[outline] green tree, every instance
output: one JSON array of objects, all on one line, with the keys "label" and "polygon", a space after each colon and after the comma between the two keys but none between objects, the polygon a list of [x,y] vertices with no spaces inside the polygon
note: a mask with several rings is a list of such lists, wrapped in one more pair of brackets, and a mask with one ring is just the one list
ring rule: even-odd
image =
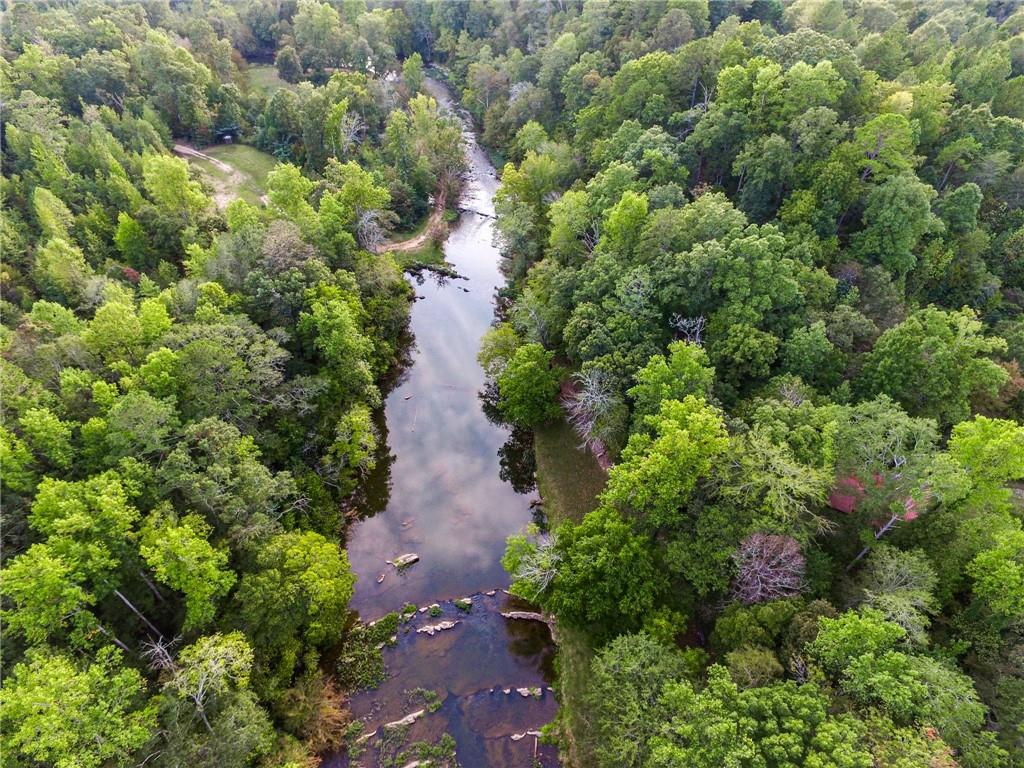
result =
[{"label": "green tree", "polygon": [[209,205],[209,201],[198,182],[190,179],[187,161],[168,155],[149,154],[143,159],[143,178],[146,191],[150,198],[167,213],[190,220]]},{"label": "green tree", "polygon": [[949,312],[930,306],[913,313],[902,323],[884,332],[866,358],[860,386],[866,393],[885,393],[895,399],[912,415],[930,417],[947,426],[966,419],[971,415],[971,397],[984,393],[995,395],[1007,379],[1007,372],[989,357],[1006,350],[1006,342],[998,337],[984,337],[982,325],[970,308]]},{"label": "green tree", "polygon": [[274,210],[299,225],[300,229],[307,231],[311,228],[314,220],[314,213],[308,199],[314,188],[313,182],[303,176],[299,167],[290,163],[281,163],[267,175],[267,195]]},{"label": "green tree", "polygon": [[107,459],[111,464],[125,457],[148,459],[160,457],[167,453],[178,426],[177,416],[173,404],[165,400],[159,400],[143,390],[130,391],[114,403],[105,416],[106,426],[105,442],[108,450]]},{"label": "green tree", "polygon": [[275,57],[275,65],[279,76],[283,80],[290,83],[297,83],[301,78],[303,74],[302,64],[294,47],[289,45],[285,45],[280,48]]},{"label": "green tree", "polygon": [[730,325],[722,336],[712,339],[709,345],[709,354],[716,371],[721,371],[720,380],[734,388],[734,391],[746,391],[767,377],[776,358],[780,340],[774,335],[745,324]]},{"label": "green tree", "polygon": [[424,83],[423,60],[419,53],[415,52],[404,61],[402,65],[402,78],[409,90],[410,94],[416,94],[420,92]]},{"label": "green tree", "polygon": [[369,408],[362,404],[357,404],[339,418],[334,430],[334,440],[326,450],[320,461],[321,476],[327,480],[336,484],[342,494],[348,495],[356,488],[359,482],[375,465],[375,458],[378,445],[377,431]]},{"label": "green tree", "polygon": [[259,706],[249,686],[254,662],[253,650],[239,632],[224,634],[218,633],[203,637],[181,651],[177,659],[170,662],[170,673],[160,698],[162,725],[156,764],[170,768],[183,768],[187,766],[222,766],[226,768],[244,768],[272,749],[274,731],[266,712]]},{"label": "green tree", "polygon": [[827,391],[839,384],[845,367],[845,357],[836,347],[829,338],[825,323],[819,320],[804,328],[797,328],[782,346],[781,358],[786,371],[800,377],[805,382],[822,390]]},{"label": "green tree", "polygon": [[622,460],[611,470],[602,501],[636,517],[640,525],[652,530],[675,525],[701,480],[709,477],[718,459],[723,456],[729,444],[721,413],[701,398],[688,394],[682,401],[670,400],[662,401],[658,414],[646,417],[645,423],[649,431],[633,434],[622,454]]},{"label": "green tree", "polygon": [[907,633],[908,639],[918,644],[928,644],[927,630],[930,623],[930,617],[937,609],[934,593],[937,582],[935,570],[921,551],[905,551],[883,544],[874,548],[857,580],[857,586],[861,591],[863,604],[878,611],[888,620],[900,625]]},{"label": "green tree", "polygon": [[22,635],[30,644],[37,645],[62,634],[67,627],[89,630],[95,622],[87,610],[96,600],[79,582],[69,564],[45,544],[34,544],[26,551],[8,561],[5,567],[0,593],[15,606],[2,614],[8,631]]},{"label": "green tree", "polygon": [[337,640],[347,620],[347,605],[354,591],[355,575],[351,573],[346,552],[335,543],[314,532],[281,533],[262,543],[255,555],[257,569],[243,576],[235,596],[242,625],[261,657],[272,664],[275,677],[286,684],[289,680],[303,646],[315,648]]},{"label": "green tree", "polygon": [[560,413],[557,397],[559,387],[560,371],[551,365],[553,353],[545,350],[539,343],[521,345],[514,353],[497,378],[500,410],[512,421],[523,426],[535,426],[554,418]]},{"label": "green tree", "polygon": [[314,338],[314,345],[323,358],[328,373],[342,395],[348,397],[360,397],[375,392],[369,359],[373,351],[373,343],[362,331],[359,322],[362,308],[358,306],[358,297],[345,295],[338,291],[325,286],[319,291],[325,296],[310,300],[309,311],[300,315],[300,330]]},{"label": "green tree", "polygon": [[977,416],[969,421],[962,421],[953,428],[948,447],[949,453],[968,473],[972,484],[972,494],[975,499],[995,502],[1008,500],[1010,493],[1006,486],[1013,481],[1024,478],[1024,425],[1011,421]]},{"label": "green tree", "polygon": [[34,468],[36,461],[29,448],[18,436],[0,426],[0,464],[3,468],[3,476],[2,481],[5,487],[16,492],[27,493],[35,487],[36,479]]},{"label": "green tree", "polygon": [[58,237],[50,240],[37,249],[33,271],[33,277],[41,292],[45,297],[59,300],[72,307],[78,306],[81,295],[92,272],[87,263],[81,249],[63,238]]},{"label": "green tree", "polygon": [[135,362],[142,351],[143,337],[142,326],[134,307],[130,302],[108,301],[98,309],[82,337],[87,349],[108,364],[120,361]]},{"label": "green tree", "polygon": [[225,596],[235,582],[235,574],[227,568],[228,556],[225,551],[214,548],[207,539],[211,530],[208,524],[197,515],[187,515],[179,520],[165,509],[164,514],[154,513],[147,520],[141,531],[140,553],[159,581],[182,593],[185,600],[185,618],[183,627],[186,631],[203,628],[214,619],[219,599]]},{"label": "green tree", "polygon": [[811,536],[829,529],[829,522],[819,513],[832,480],[831,472],[798,461],[787,444],[775,444],[764,429],[756,428],[732,441],[730,469],[720,488],[720,495],[750,513],[759,529],[791,536],[800,541],[807,541]]},{"label": "green tree", "polygon": [[687,676],[688,668],[685,657],[674,648],[669,648],[643,633],[620,635],[602,648],[591,663],[583,698],[592,719],[587,738],[595,743],[594,755],[597,766],[645,766],[652,740],[659,732],[663,719],[668,713],[660,707],[659,697],[666,686]]},{"label": "green tree", "polygon": [[142,226],[130,215],[122,211],[118,213],[117,226],[114,236],[114,244],[127,264],[137,269],[144,269],[151,266],[149,255],[150,250],[148,240]]},{"label": "green tree", "polygon": [[66,481],[45,477],[39,484],[29,517],[29,523],[34,530],[48,537],[47,542],[54,554],[62,558],[70,566],[76,579],[91,582],[98,595],[109,594],[116,585],[113,573],[127,549],[132,528],[139,517],[139,511],[129,503],[129,491],[118,472],[108,471],[82,481]]},{"label": "green tree", "polygon": [[807,648],[812,657],[818,661],[826,671],[834,675],[842,673],[853,661],[862,656],[879,656],[893,649],[906,635],[905,630],[896,623],[886,620],[881,612],[868,608],[858,612],[849,611],[836,618],[822,617],[819,621],[819,632]]},{"label": "green tree", "polygon": [[688,682],[672,682],[667,685],[659,703],[670,715],[651,745],[652,756],[647,765],[656,768],[682,765],[705,768],[728,765],[758,765],[774,768],[796,765],[820,766],[824,768],[871,768],[873,762],[870,754],[858,744],[860,728],[851,717],[829,715],[829,702],[813,684],[798,685],[792,681],[739,690],[722,666],[710,667],[707,686],[699,692]]},{"label": "green tree", "polygon": [[341,43],[341,21],[337,10],[327,3],[322,3],[315,0],[300,0],[293,21],[295,45],[304,68],[322,73],[325,68],[338,65]]},{"label": "green tree", "polygon": [[613,509],[603,506],[586,515],[579,525],[564,523],[556,532],[556,548],[559,558],[557,573],[548,591],[540,599],[542,605],[571,624],[590,629],[599,636],[608,636],[619,630],[636,628],[645,614],[653,609],[656,598],[666,587],[664,575],[658,570],[648,540],[633,533],[629,524]]},{"label": "green tree", "polygon": [[994,546],[981,552],[968,564],[967,571],[973,581],[973,593],[995,616],[1008,625],[1019,622],[1024,616],[1024,531],[1016,528],[1005,532],[997,540]]},{"label": "green tree", "polygon": [[496,379],[510,362],[518,348],[522,345],[522,341],[512,325],[507,323],[501,323],[487,331],[481,341],[477,359],[489,379]]},{"label": "green tree", "polygon": [[72,441],[73,427],[71,423],[63,421],[47,408],[31,408],[20,418],[19,423],[25,442],[34,454],[51,466],[59,470],[67,470],[71,468],[76,453]]},{"label": "green tree", "polygon": [[104,765],[127,763],[148,740],[156,727],[154,707],[145,703],[145,683],[137,670],[122,667],[119,652],[108,648],[100,651],[92,663],[78,664],[69,656],[46,650],[32,650],[23,661],[15,666],[0,692],[0,699],[5,715],[5,726],[2,741],[6,754],[33,764],[47,764],[62,768],[99,768]]},{"label": "green tree", "polygon": [[277,531],[276,519],[280,516],[282,504],[296,493],[294,480],[288,472],[273,472],[260,461],[261,454],[252,436],[241,434],[238,428],[214,418],[208,418],[186,426],[182,431],[180,441],[161,464],[156,474],[157,483],[162,492],[181,502],[183,508],[196,510],[203,513],[219,535],[226,535],[234,547],[260,540]]},{"label": "green tree", "polygon": [[912,173],[890,177],[868,193],[864,217],[865,228],[854,236],[851,245],[854,252],[865,261],[882,263],[896,278],[903,278],[915,267],[917,260],[914,250],[924,234],[943,231],[942,222],[931,213],[931,202],[936,196],[935,189],[917,179]]},{"label": "green tree", "polygon": [[688,395],[707,398],[710,394],[715,374],[709,363],[706,352],[698,345],[677,340],[668,346],[668,358],[663,355],[655,355],[635,375],[635,385],[626,392],[634,403],[634,422],[639,429],[647,416],[656,414],[664,400],[682,400]]}]

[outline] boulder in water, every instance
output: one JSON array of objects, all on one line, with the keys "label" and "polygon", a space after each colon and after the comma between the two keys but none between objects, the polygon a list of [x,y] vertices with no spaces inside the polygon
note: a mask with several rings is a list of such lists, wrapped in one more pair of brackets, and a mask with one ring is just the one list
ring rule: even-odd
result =
[{"label": "boulder in water", "polygon": [[429,625],[416,629],[417,633],[424,633],[430,636],[434,635],[438,632],[448,630],[453,628],[460,622],[456,621],[446,620],[434,625]]},{"label": "boulder in water", "polygon": [[419,555],[415,553],[407,553],[401,555],[391,562],[396,568],[401,569],[405,568],[419,561]]},{"label": "boulder in water", "polygon": [[387,723],[383,727],[386,729],[390,729],[410,725],[416,722],[416,720],[425,714],[425,709],[421,709],[410,714],[399,720]]}]

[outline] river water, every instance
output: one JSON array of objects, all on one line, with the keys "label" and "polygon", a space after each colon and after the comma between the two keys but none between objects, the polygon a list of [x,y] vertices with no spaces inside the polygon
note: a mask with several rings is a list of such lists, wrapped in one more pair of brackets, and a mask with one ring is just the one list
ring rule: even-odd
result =
[{"label": "river water", "polygon": [[[386,431],[389,454],[371,479],[364,517],[350,526],[346,548],[358,580],[352,606],[366,622],[411,603],[422,609],[437,602],[441,613],[419,610],[412,621],[400,627],[396,646],[383,650],[389,677],[379,688],[354,696],[350,708],[370,733],[423,707],[408,695],[415,688],[431,689],[442,698],[440,708],[417,719],[406,739],[434,741],[446,731],[455,738],[459,763],[463,768],[552,766],[558,763],[553,749],[539,744],[533,732],[552,719],[556,705],[550,686],[553,648],[547,627],[539,622],[507,619],[500,613],[522,607],[503,591],[509,581],[500,564],[506,538],[531,522],[531,503],[536,497],[527,484],[503,481],[501,456],[516,456],[516,443],[509,429],[488,419],[480,395],[486,384],[476,358],[480,339],[494,321],[496,290],[504,283],[498,250],[493,243],[494,196],[499,183],[494,169],[467,126],[464,132],[469,171],[461,201],[462,212],[444,247],[446,259],[463,279],[446,279],[427,274],[413,283],[417,298],[411,310],[411,359],[385,401]],[[428,80],[428,88],[440,105],[454,111],[450,95],[440,83]],[[405,553],[417,553],[419,561],[400,572],[387,562]],[[448,620],[458,622],[453,628],[431,635],[416,630]],[[354,765],[376,765],[380,757],[372,746]],[[464,612],[452,601],[471,597],[472,609]]]}]

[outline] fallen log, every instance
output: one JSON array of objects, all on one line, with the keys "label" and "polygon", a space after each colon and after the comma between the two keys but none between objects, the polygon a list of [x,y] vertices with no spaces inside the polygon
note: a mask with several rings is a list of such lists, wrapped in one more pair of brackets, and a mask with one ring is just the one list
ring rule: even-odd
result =
[{"label": "fallen log", "polygon": [[553,618],[549,617],[537,612],[517,611],[511,611],[507,612],[502,612],[502,616],[508,619],[527,620],[538,621],[553,627],[555,622]]},{"label": "fallen log", "polygon": [[420,709],[398,720],[383,725],[385,729],[395,728],[413,724],[418,719],[425,714],[426,709]]}]

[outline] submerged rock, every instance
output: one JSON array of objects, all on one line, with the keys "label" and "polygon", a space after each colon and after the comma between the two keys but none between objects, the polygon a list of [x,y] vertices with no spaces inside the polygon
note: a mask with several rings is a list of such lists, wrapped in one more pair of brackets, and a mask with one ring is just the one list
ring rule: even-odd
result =
[{"label": "submerged rock", "polygon": [[528,736],[534,736],[539,738],[543,734],[538,730],[528,730],[522,733],[512,734],[510,738],[513,741],[518,741]]},{"label": "submerged rock", "polygon": [[430,636],[432,636],[438,632],[448,630],[454,628],[460,621],[454,621],[446,620],[434,625],[429,625],[416,629],[417,633],[424,633]]}]

